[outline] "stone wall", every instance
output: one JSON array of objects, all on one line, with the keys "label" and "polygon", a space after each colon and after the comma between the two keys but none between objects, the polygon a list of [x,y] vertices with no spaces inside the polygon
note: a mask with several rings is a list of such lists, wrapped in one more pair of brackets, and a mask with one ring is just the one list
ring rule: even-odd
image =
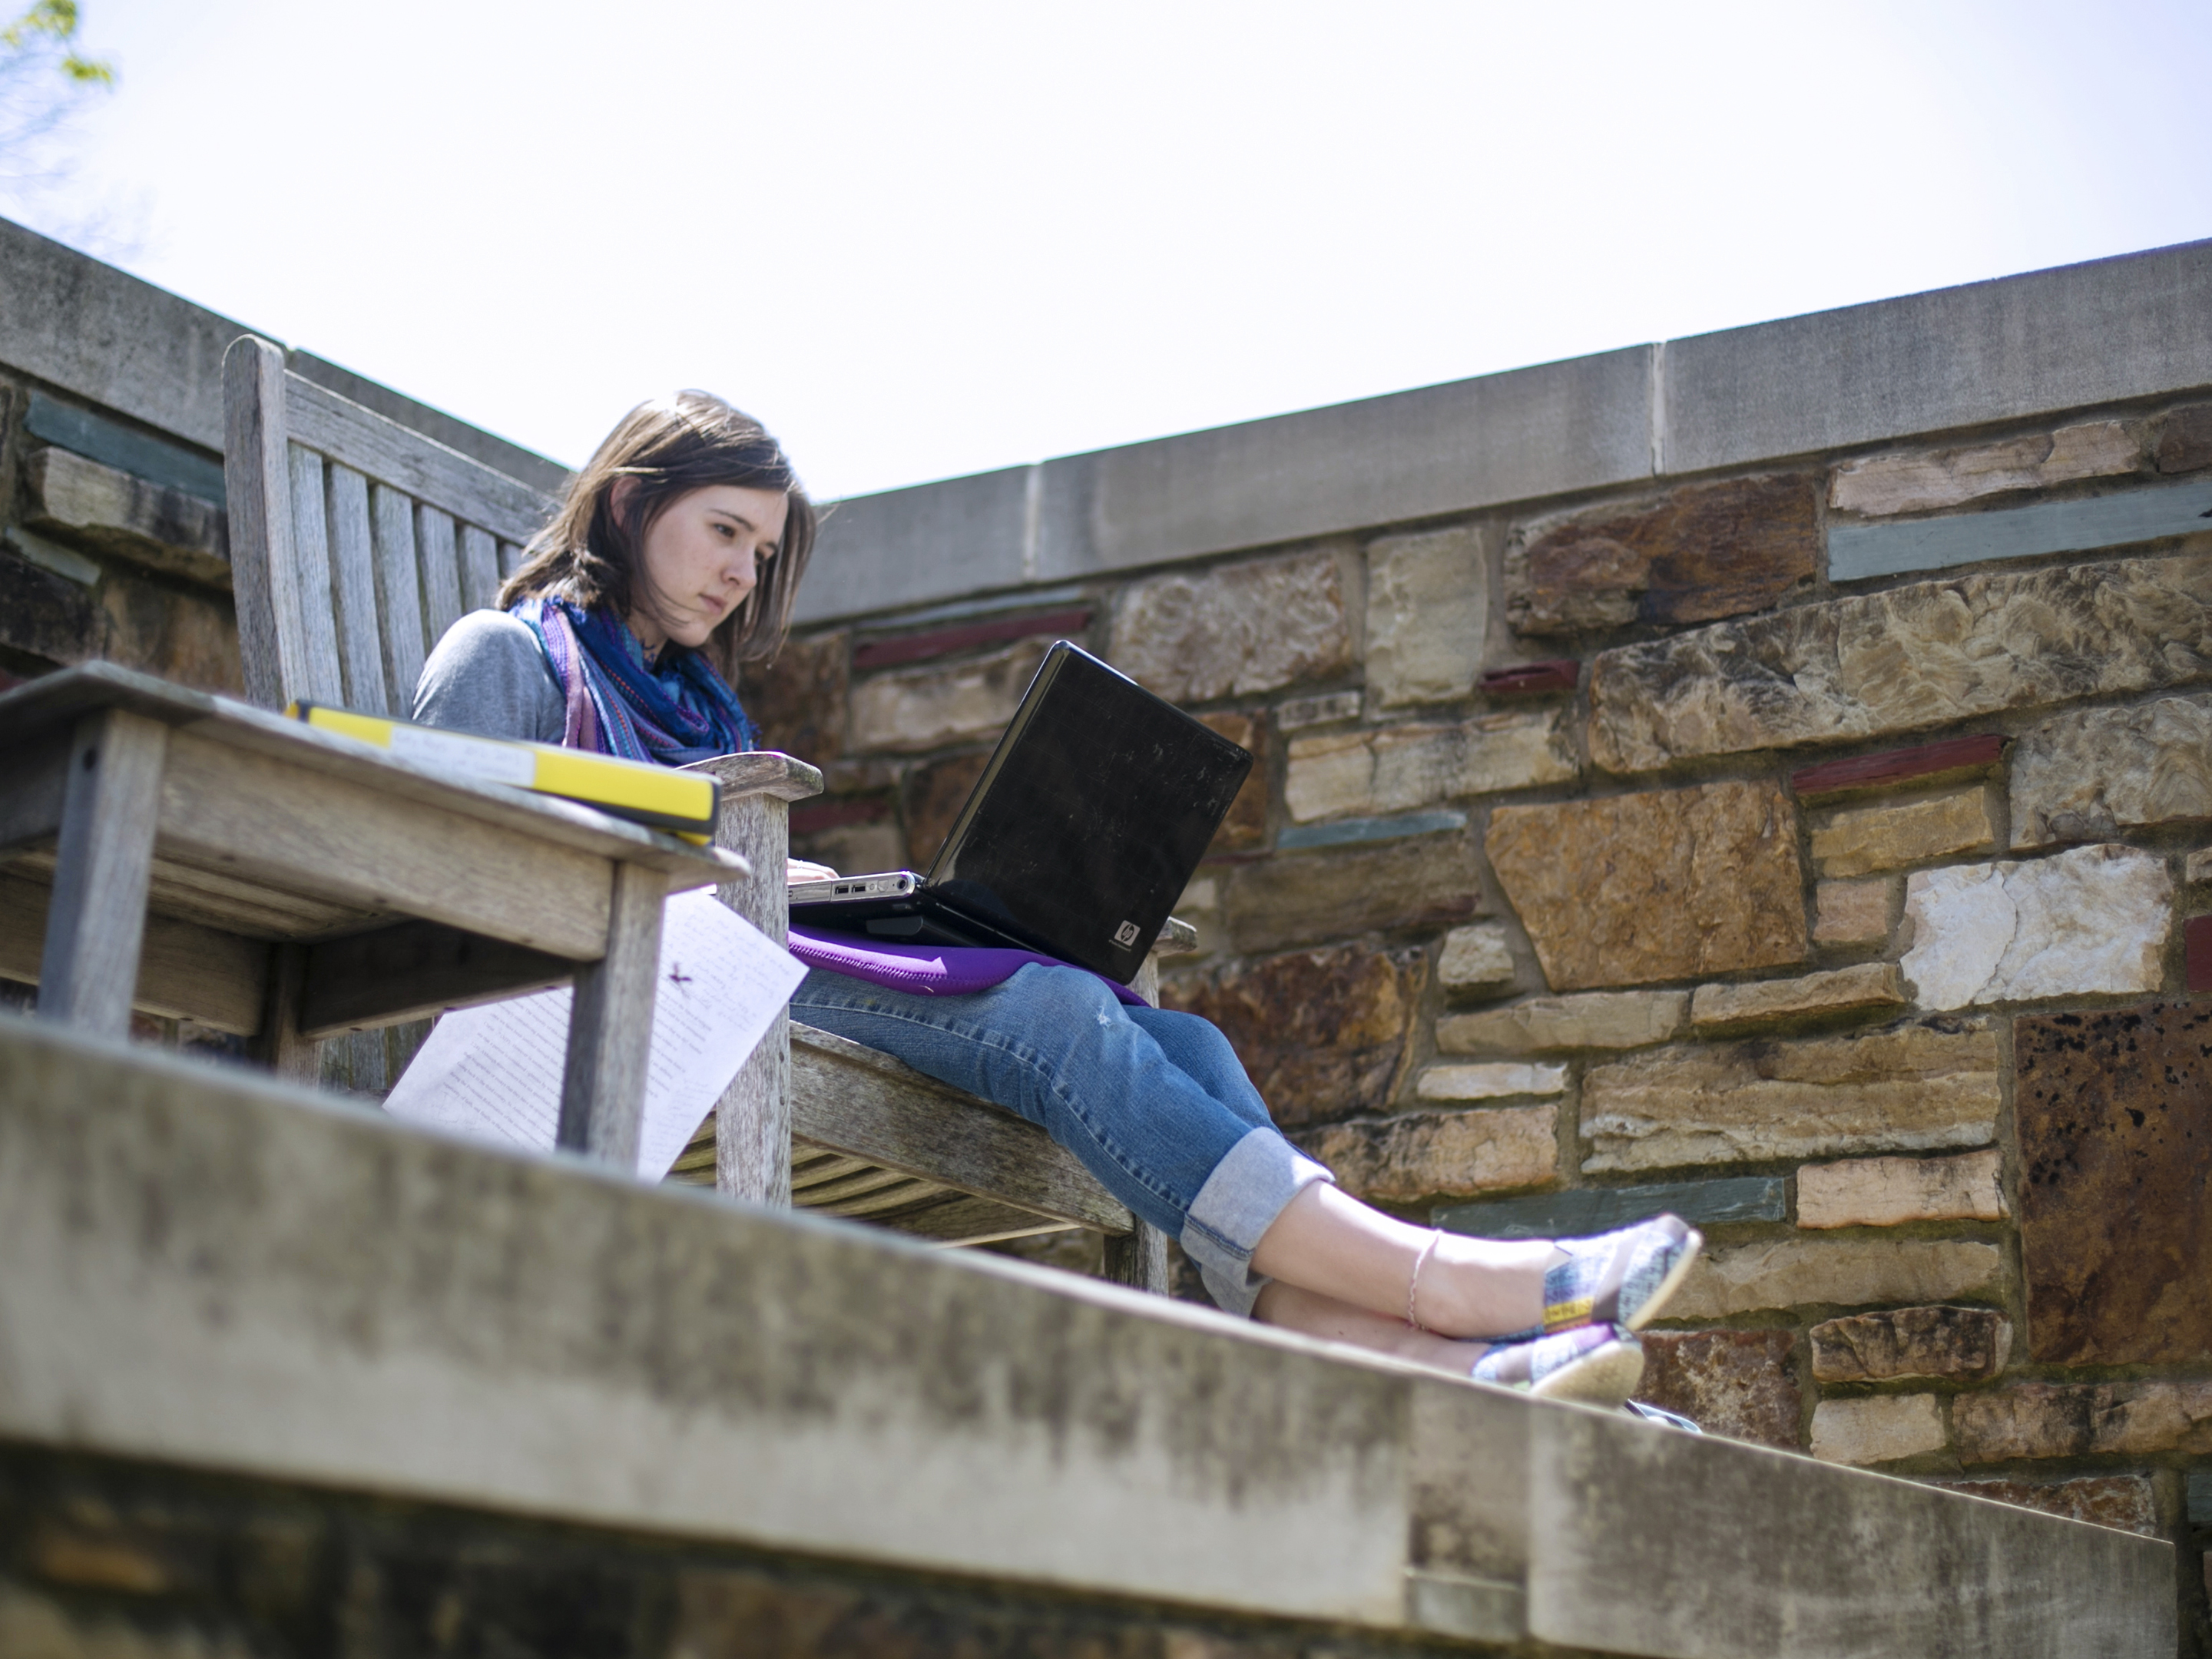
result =
[{"label": "stone wall", "polygon": [[[1254,750],[1259,766],[1179,908],[1203,939],[1166,996],[1222,1024],[1284,1127],[1374,1202],[1477,1234],[1590,1231],[1670,1207],[1706,1229],[1711,1254],[1651,1347],[1650,1394],[1717,1431],[2203,1544],[2212,1531],[2212,365],[2203,319],[2177,323],[2176,295],[2212,295],[2212,249],[2201,246],[1654,349],[1638,380],[1609,358],[1546,370],[1557,393],[1497,442],[1549,420],[1561,453],[1506,464],[1480,427],[1416,428],[1447,389],[1400,399],[1393,448],[1324,455],[1313,430],[1388,427],[1364,405],[854,502],[826,540],[814,619],[751,692],[775,740],[826,767],[831,792],[793,813],[799,848],[848,870],[927,864],[1049,638],[1073,637]],[[1648,443],[1565,444],[1640,398]],[[1069,522],[1114,552],[1070,580]],[[1091,481],[1088,514],[1053,505],[1073,468]],[[1268,545],[1237,538],[1242,522],[1316,529]],[[872,593],[926,597],[929,607],[860,612]],[[1347,481],[1337,497],[1315,495],[1307,465]],[[1857,385],[1836,353],[1890,380]]]}]

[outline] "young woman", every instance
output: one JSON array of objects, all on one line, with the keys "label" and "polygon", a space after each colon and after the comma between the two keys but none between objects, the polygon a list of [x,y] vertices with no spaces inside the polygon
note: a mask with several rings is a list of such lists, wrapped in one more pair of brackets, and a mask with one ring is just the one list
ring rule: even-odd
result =
[{"label": "young woman", "polygon": [[[846,972],[815,965],[792,1002],[795,1018],[880,1049],[1040,1123],[1133,1211],[1178,1239],[1223,1310],[1541,1395],[1619,1405],[1641,1376],[1638,1330],[1659,1312],[1698,1255],[1699,1237],[1673,1216],[1592,1239],[1501,1243],[1413,1227],[1357,1202],[1279,1133],[1225,1038],[1199,1017],[1126,1004],[1101,978],[1073,967],[1030,962],[995,982],[941,996],[893,988],[845,961]],[[468,615],[438,643],[416,689],[414,718],[429,724],[675,764],[753,746],[757,734],[728,683],[738,662],[769,659],[781,642],[815,536],[815,512],[780,447],[757,422],[708,393],[688,392],[640,405],[602,443],[500,595],[506,610]],[[793,879],[830,873],[794,862]]]}]

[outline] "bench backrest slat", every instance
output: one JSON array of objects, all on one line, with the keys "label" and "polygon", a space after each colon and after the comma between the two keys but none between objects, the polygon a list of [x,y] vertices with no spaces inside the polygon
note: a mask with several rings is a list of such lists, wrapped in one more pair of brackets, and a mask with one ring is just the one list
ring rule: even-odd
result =
[{"label": "bench backrest slat", "polygon": [[344,690],[339,661],[332,589],[323,462],[321,457],[295,444],[289,450],[295,557],[298,572],[296,586],[306,681],[293,696],[316,702],[343,704]]},{"label": "bench backrest slat", "polygon": [[459,527],[459,564],[463,599],[469,610],[495,608],[497,592],[501,582],[496,539],[489,532],[470,523]]},{"label": "bench backrest slat", "polygon": [[426,625],[433,641],[441,637],[467,608],[461,597],[454,522],[451,516],[429,505],[418,503],[416,509],[416,538]]},{"label": "bench backrest slat", "polygon": [[423,621],[414,529],[414,502],[402,491],[380,482],[371,486],[372,516],[375,543],[375,573],[378,601],[384,624],[382,632],[386,682],[393,714],[403,716],[425,659],[428,644]]},{"label": "bench backrest slat", "polygon": [[331,579],[347,706],[367,712],[392,713],[383,665],[368,481],[361,472],[334,462],[326,467],[326,478]]},{"label": "bench backrest slat", "polygon": [[226,361],[226,483],[230,493],[232,556],[248,696],[268,707],[302,699],[404,717],[428,651],[466,611],[495,606],[501,581],[520,562],[522,546],[552,517],[555,501],[530,486],[286,370],[282,349],[249,335],[234,343]]}]

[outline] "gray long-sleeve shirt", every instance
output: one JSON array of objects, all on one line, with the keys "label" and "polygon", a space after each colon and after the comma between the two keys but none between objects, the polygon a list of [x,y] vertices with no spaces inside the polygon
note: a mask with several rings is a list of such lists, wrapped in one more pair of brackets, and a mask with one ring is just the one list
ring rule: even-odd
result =
[{"label": "gray long-sleeve shirt", "polygon": [[485,737],[556,744],[562,740],[565,713],[564,696],[534,632],[524,622],[502,611],[480,611],[466,614],[448,629],[428,658],[414,690],[410,718],[416,722]]}]

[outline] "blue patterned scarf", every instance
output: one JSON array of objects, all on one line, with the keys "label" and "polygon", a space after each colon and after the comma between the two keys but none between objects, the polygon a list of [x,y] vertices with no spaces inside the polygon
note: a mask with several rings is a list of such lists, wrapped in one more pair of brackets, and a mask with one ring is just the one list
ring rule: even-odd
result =
[{"label": "blue patterned scarf", "polygon": [[717,755],[757,749],[760,735],[732,690],[700,653],[678,647],[664,649],[659,664],[648,665],[638,640],[610,608],[588,611],[558,597],[532,596],[509,611],[533,630],[564,693],[563,745],[633,759],[679,766]]}]

